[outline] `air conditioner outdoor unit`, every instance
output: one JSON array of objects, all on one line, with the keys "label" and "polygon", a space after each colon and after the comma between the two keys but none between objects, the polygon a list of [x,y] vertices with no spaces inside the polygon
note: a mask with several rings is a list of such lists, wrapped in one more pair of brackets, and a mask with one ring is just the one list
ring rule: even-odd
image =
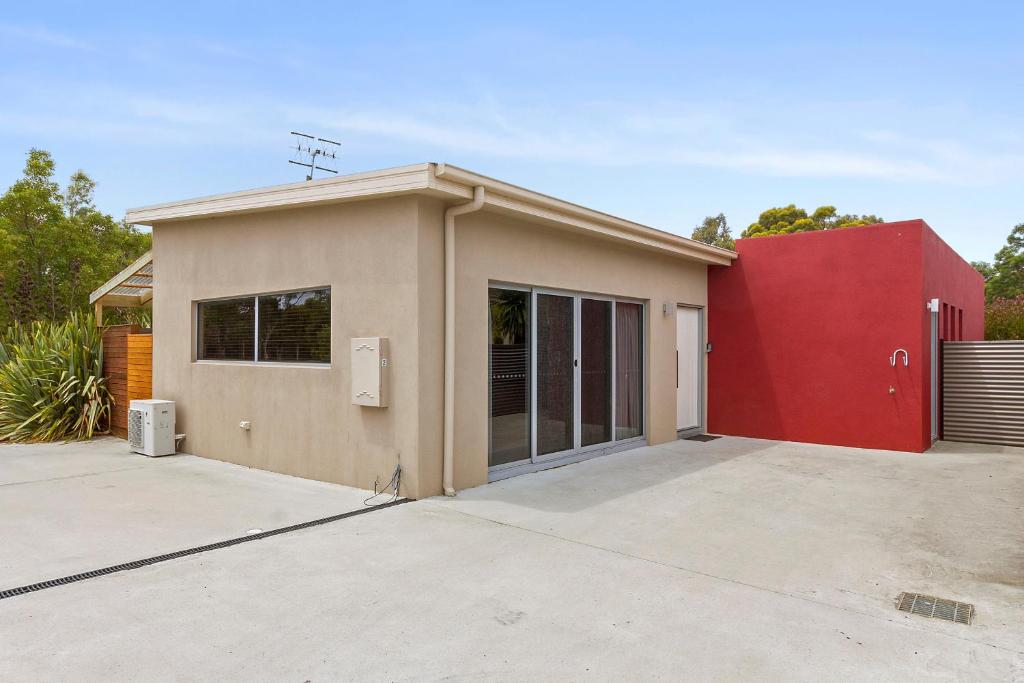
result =
[{"label": "air conditioner outdoor unit", "polygon": [[146,400],[132,400],[129,407],[128,422],[128,439],[130,450],[151,457],[175,454],[175,405],[173,401],[148,399]]}]

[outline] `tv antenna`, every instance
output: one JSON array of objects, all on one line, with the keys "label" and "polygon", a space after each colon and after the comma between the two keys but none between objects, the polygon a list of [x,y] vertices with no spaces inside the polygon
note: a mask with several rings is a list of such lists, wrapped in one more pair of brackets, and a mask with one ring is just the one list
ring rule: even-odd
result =
[{"label": "tv antenna", "polygon": [[291,131],[292,135],[296,136],[296,144],[294,148],[297,160],[289,160],[289,163],[309,168],[306,178],[307,182],[312,180],[316,169],[337,175],[337,170],[330,167],[336,162],[338,149],[340,143],[299,132]]}]

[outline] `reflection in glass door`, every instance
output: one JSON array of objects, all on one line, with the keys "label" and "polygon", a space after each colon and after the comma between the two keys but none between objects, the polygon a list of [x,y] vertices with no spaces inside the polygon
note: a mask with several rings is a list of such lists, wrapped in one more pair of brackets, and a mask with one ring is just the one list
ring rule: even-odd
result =
[{"label": "reflection in glass door", "polygon": [[580,316],[580,396],[581,418],[581,447],[612,441],[612,301],[582,298]]},{"label": "reflection in glass door", "polygon": [[575,412],[574,389],[574,297],[548,294],[536,294],[536,366],[535,370],[536,386],[536,454],[542,455],[571,450],[574,446],[574,416]]},{"label": "reflection in glass door", "polygon": [[643,434],[643,400],[642,396],[643,382],[643,338],[642,334],[643,306],[637,303],[615,302],[615,367],[616,379],[615,386],[616,400],[615,415],[616,425],[615,436],[617,440],[638,437]]},{"label": "reflection in glass door", "polygon": [[489,423],[490,444],[489,451],[489,467],[530,460],[530,404],[529,355],[530,293],[525,291],[491,287],[489,292],[490,344]]},{"label": "reflection in glass door", "polygon": [[489,464],[498,478],[520,471],[520,466],[541,466],[545,462],[558,462],[583,451],[598,452],[623,447],[630,439],[641,443],[645,432],[644,383],[645,379],[644,326],[645,305],[636,302],[513,286],[489,287]]}]

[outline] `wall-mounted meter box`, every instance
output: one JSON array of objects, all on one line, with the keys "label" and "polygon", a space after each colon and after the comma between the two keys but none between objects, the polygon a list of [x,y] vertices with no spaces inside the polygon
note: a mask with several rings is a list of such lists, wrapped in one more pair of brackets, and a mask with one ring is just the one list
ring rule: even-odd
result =
[{"label": "wall-mounted meter box", "polygon": [[352,404],[375,407],[387,407],[389,365],[388,338],[380,337],[351,338],[351,382]]}]

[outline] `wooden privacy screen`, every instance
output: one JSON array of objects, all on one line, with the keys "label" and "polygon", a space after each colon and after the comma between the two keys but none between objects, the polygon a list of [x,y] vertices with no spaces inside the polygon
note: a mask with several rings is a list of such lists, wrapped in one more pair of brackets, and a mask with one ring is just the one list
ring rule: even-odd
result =
[{"label": "wooden privacy screen", "polygon": [[141,328],[135,325],[120,325],[105,328],[103,335],[103,373],[106,378],[108,388],[114,400],[111,417],[111,433],[122,438],[127,437],[127,419],[129,403],[133,399],[151,398],[152,352],[152,335],[141,333]]},{"label": "wooden privacy screen", "polygon": [[127,356],[128,360],[127,377],[127,397],[129,404],[131,400],[152,398],[152,334],[132,333],[127,336]]}]

